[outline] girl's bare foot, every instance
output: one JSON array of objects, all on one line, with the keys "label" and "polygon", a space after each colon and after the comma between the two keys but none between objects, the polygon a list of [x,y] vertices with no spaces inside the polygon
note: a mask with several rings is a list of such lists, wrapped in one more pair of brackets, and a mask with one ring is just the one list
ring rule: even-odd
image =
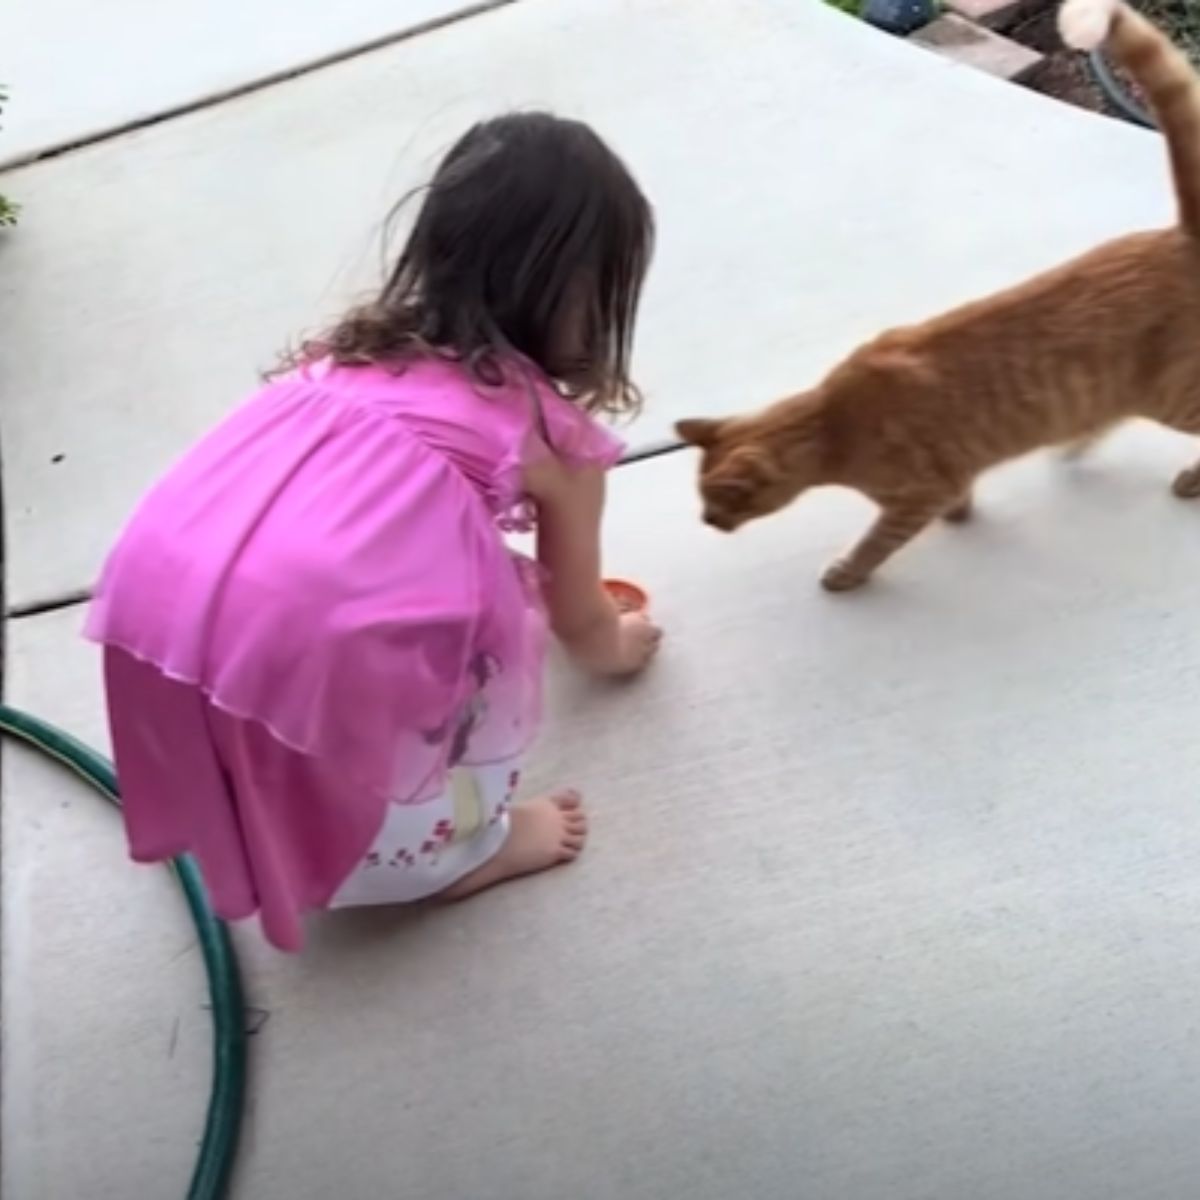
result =
[{"label": "girl's bare foot", "polygon": [[579,793],[569,790],[513,806],[510,810],[510,830],[503,846],[494,857],[441,893],[439,899],[451,901],[462,899],[506,880],[542,871],[574,860],[582,850],[587,836],[587,819]]}]

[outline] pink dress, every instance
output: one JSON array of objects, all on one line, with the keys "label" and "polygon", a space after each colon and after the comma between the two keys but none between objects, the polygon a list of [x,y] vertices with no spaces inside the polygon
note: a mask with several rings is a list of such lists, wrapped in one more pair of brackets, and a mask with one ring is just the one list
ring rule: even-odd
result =
[{"label": "pink dress", "polygon": [[567,463],[612,466],[622,444],[524,364],[500,387],[477,385],[454,363],[424,359],[398,375],[376,367],[316,366],[265,387],[187,454],[144,499],[107,561],[87,622],[86,635],[104,645],[109,714],[131,854],[141,862],[192,852],[200,864],[216,913],[230,920],[260,913],[266,937],[283,950],[301,947],[303,912],[325,906],[370,846],[390,803],[421,804],[445,790],[449,767],[503,762],[525,750],[537,728],[547,628],[536,565],[506,548],[504,532],[530,529],[537,513],[522,490],[523,468],[551,454]]}]

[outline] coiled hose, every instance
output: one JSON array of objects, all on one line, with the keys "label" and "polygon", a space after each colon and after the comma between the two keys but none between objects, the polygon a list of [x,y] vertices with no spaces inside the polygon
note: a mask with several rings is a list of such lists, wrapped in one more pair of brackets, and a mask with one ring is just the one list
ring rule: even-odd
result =
[{"label": "coiled hose", "polygon": [[1151,113],[1131,95],[1117,76],[1103,53],[1097,49],[1089,54],[1088,59],[1092,75],[1106,97],[1121,114],[1127,120],[1147,128],[1158,128]]},{"label": "coiled hose", "polygon": [[[212,911],[196,864],[187,856],[174,859],[169,865],[183,892],[198,936],[209,986],[213,1029],[213,1076],[202,1138],[186,1200],[223,1200],[227,1196],[244,1113],[246,1078],[246,1027],[240,972],[227,927]],[[114,805],[121,803],[112,763],[64,731],[19,710],[0,704],[0,732],[17,738],[66,767]]]}]

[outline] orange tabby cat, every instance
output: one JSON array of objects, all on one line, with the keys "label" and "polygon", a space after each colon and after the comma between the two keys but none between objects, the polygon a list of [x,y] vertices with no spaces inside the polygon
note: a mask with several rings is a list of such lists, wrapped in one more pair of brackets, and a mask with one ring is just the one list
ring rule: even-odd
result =
[{"label": "orange tabby cat", "polygon": [[[1066,42],[1083,50],[1101,45],[1140,82],[1165,132],[1178,199],[1179,226],[1120,238],[1014,288],[946,313],[922,325],[890,331],[854,352],[817,387],[751,415],[722,420],[685,420],[677,425],[678,436],[703,450],[700,480],[705,522],[726,532],[783,507],[811,486],[838,485],[856,488],[881,506],[876,521],[857,544],[827,569],[821,582],[832,591],[862,585],[876,568],[939,516],[958,521],[969,516],[972,483],[982,470],[1050,444],[1083,446],[1126,418],[1147,417],[1184,432],[1200,433],[1200,82],[1187,60],[1157,28],[1118,0],[1067,0],[1059,16]],[[1200,496],[1200,461],[1177,475],[1173,488],[1180,497]]]}]

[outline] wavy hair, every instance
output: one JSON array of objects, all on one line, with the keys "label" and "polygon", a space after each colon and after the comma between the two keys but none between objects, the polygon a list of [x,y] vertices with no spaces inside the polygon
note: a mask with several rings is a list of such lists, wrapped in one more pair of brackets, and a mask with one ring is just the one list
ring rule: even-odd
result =
[{"label": "wavy hair", "polygon": [[[567,397],[592,410],[614,414],[637,410],[641,395],[630,377],[630,355],[640,294],[653,249],[654,225],[652,209],[624,164],[586,124],[539,112],[507,115],[472,126],[447,153],[424,192],[413,227],[380,293],[283,358],[274,374],[326,357],[340,364],[378,364],[400,371],[416,357],[431,354],[463,362],[476,379],[493,385],[502,379],[505,361],[520,355],[545,372]],[[390,228],[406,202],[402,200],[389,218]]]}]

